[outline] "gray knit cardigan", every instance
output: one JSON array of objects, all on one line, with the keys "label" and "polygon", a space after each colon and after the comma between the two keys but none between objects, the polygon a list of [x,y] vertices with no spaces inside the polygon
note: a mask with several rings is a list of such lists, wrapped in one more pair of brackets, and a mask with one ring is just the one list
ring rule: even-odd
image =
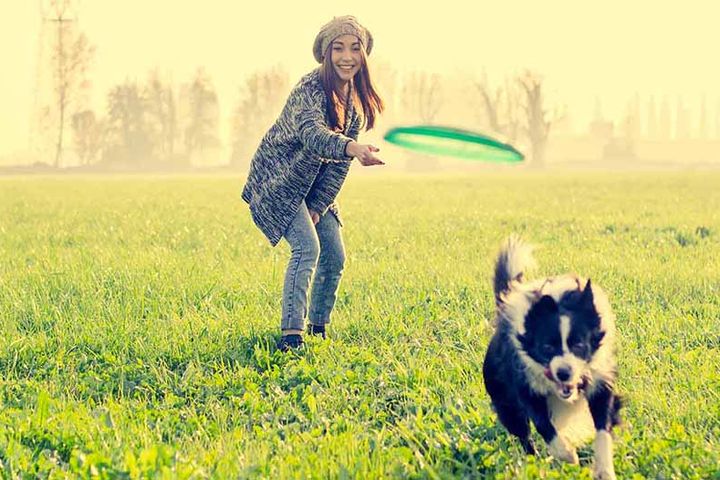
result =
[{"label": "gray knit cardigan", "polygon": [[247,180],[241,196],[249,205],[253,220],[274,247],[280,240],[304,200],[309,208],[322,214],[329,210],[340,219],[335,199],[346,178],[352,159],[345,154],[345,148],[351,140],[357,140],[361,122],[360,117],[351,105],[346,111],[343,133],[331,131],[326,112],[327,99],[320,80],[319,68],[303,77],[293,89],[279,117],[263,138],[252,160]]}]

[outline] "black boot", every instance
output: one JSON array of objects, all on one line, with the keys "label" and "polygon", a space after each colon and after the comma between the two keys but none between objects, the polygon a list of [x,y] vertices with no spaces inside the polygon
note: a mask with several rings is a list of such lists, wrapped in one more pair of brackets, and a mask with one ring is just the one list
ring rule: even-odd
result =
[{"label": "black boot", "polygon": [[301,348],[304,342],[300,334],[290,334],[288,335],[283,335],[277,344],[277,348],[282,352],[286,352],[292,349],[296,349]]},{"label": "black boot", "polygon": [[325,325],[317,325],[309,324],[307,330],[310,335],[320,336],[320,337],[324,339],[326,338],[326,334]]}]

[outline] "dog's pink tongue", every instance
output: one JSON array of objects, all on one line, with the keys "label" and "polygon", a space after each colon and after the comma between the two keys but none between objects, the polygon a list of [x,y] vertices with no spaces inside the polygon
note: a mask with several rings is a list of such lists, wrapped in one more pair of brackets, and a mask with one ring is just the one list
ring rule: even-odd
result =
[{"label": "dog's pink tongue", "polygon": [[551,371],[548,367],[547,369],[545,369],[544,373],[547,378],[553,381],[555,381],[555,380],[552,375]]}]

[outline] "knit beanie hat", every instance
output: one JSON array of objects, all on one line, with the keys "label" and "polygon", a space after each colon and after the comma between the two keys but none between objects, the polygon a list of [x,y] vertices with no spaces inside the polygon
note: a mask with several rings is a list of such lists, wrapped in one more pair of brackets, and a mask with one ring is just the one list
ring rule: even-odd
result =
[{"label": "knit beanie hat", "polygon": [[334,39],[340,36],[347,34],[357,36],[367,55],[371,52],[373,44],[373,38],[369,31],[361,25],[354,16],[347,15],[345,16],[335,17],[321,28],[315,39],[313,47],[313,54],[318,63],[322,63],[326,51]]}]

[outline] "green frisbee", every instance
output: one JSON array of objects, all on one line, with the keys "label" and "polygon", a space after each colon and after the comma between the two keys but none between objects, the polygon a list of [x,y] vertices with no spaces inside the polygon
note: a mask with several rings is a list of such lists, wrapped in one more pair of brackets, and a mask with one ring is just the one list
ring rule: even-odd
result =
[{"label": "green frisbee", "polygon": [[473,160],[506,163],[522,162],[524,155],[511,145],[502,142],[489,136],[472,131],[448,127],[427,125],[417,125],[392,128],[385,133],[384,139],[391,143],[411,150],[429,154],[451,156],[467,160]]}]

